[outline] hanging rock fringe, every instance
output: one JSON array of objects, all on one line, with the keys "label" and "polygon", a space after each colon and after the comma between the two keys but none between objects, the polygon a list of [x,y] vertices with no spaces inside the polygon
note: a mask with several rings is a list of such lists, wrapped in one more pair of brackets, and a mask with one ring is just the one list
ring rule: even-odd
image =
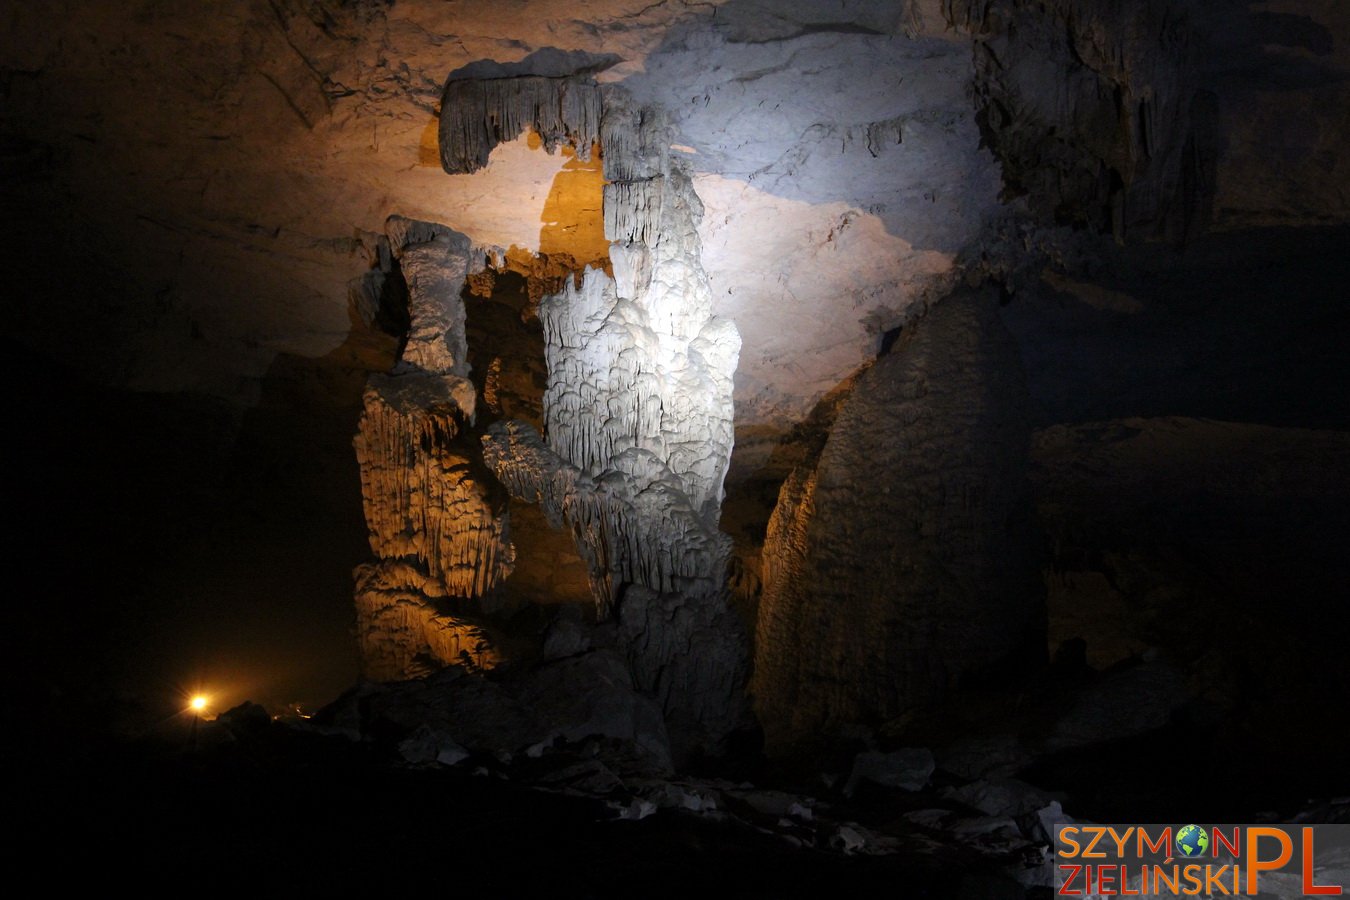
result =
[{"label": "hanging rock fringe", "polygon": [[472,173],[484,167],[496,144],[516,139],[529,127],[541,136],[546,151],[552,154],[561,143],[569,143],[575,148],[579,159],[588,160],[592,145],[600,138],[601,108],[600,88],[587,76],[551,77],[525,76],[512,78],[451,80],[445,86],[439,123],[439,146],[443,169],[450,174]]}]

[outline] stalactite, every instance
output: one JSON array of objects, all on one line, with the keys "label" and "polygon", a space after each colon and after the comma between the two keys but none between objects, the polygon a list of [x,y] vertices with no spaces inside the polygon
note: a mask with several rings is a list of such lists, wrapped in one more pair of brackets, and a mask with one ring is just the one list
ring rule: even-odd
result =
[{"label": "stalactite", "polygon": [[529,127],[542,138],[545,148],[551,153],[563,142],[573,145],[580,159],[587,160],[592,146],[600,137],[601,115],[601,92],[589,76],[550,77],[522,76],[490,79],[460,79],[448,81],[443,92],[439,129],[440,158],[444,170],[450,174],[471,173],[485,166],[492,149],[499,143],[514,140]]},{"label": "stalactite", "polygon": [[639,584],[664,593],[715,594],[720,588],[720,580],[730,554],[730,539],[708,526],[690,505],[679,484],[654,460],[636,450],[599,479],[592,478],[551,451],[530,425],[519,422],[494,422],[483,439],[485,461],[515,498],[541,504],[551,524],[569,526],[577,540],[578,550],[589,565],[598,614],[607,617],[622,585]]}]

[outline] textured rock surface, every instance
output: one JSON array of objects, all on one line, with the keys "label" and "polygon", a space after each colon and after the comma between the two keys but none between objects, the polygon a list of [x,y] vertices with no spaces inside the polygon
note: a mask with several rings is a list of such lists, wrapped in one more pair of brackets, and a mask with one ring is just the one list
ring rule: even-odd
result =
[{"label": "textured rock surface", "polygon": [[1212,210],[1219,142],[1216,97],[1197,91],[1191,5],[1187,0],[1087,3],[1070,0],[1046,4],[1009,0],[952,0],[949,19],[975,35],[976,87],[984,136],[1000,159],[1009,193],[1026,195],[1032,211],[1045,219],[1110,231],[1122,240],[1140,230],[1144,235],[1183,238],[1206,227]]},{"label": "textured rock surface", "polygon": [[505,759],[515,754],[541,755],[556,745],[578,745],[591,738],[612,739],[638,770],[652,775],[670,772],[671,752],[660,708],[649,696],[636,690],[624,659],[613,651],[599,648],[491,678],[470,674],[457,667],[447,668],[424,679],[380,685],[365,684],[337,701],[320,716],[325,725],[352,735],[395,734],[417,736],[424,745],[454,746]]},{"label": "textured rock surface", "polygon": [[479,666],[496,661],[480,631],[437,610],[436,601],[446,598],[480,599],[509,575],[515,558],[508,525],[507,498],[480,467],[473,438],[460,432],[474,420],[476,392],[468,378],[464,304],[460,296],[468,266],[468,242],[461,236],[440,226],[394,217],[387,223],[388,241],[407,286],[409,328],[401,358],[390,375],[371,375],[363,400],[364,408],[354,445],[360,466],[362,494],[372,553],[382,563],[357,570],[358,635],[362,650],[363,670],[368,677],[385,680],[424,674],[442,664]]},{"label": "textured rock surface", "polygon": [[926,786],[934,771],[935,765],[932,753],[925,748],[904,748],[888,753],[870,751],[859,754],[855,759],[844,789],[845,795],[852,795],[860,784],[867,782],[908,791],[918,791]]},{"label": "textured rock surface", "polygon": [[475,478],[469,450],[454,446],[460,428],[453,395],[441,379],[430,380],[416,373],[399,376],[372,376],[355,445],[362,472],[362,489],[373,552],[383,559],[416,558],[452,597],[478,597],[490,590],[510,569],[512,558],[503,515],[505,499],[480,478]]},{"label": "textured rock surface", "polygon": [[1011,340],[998,321],[994,297],[986,292],[963,292],[940,302],[856,383],[815,466],[798,468],[784,485],[765,543],[764,595],[760,606],[753,693],[768,738],[779,746],[843,723],[888,719],[941,698],[970,675],[985,673],[1010,657],[1036,650],[1043,611],[1036,590],[1025,474],[1028,434],[1024,387]]},{"label": "textured rock surface", "polygon": [[[1034,192],[1033,206],[1100,223],[1108,219],[1114,169],[1130,196],[1124,216],[1133,223],[1177,192],[1193,122],[1196,90],[1217,97],[1216,215],[1223,224],[1343,222],[1350,213],[1345,159],[1349,18],[1334,0],[1283,0],[1260,10],[1226,0],[1131,3],[937,0],[695,4],[608,0],[579,11],[569,3],[533,2],[509,8],[410,0],[393,4],[277,1],[217,10],[61,2],[9,11],[4,54],[7,129],[31,142],[18,158],[46,162],[33,209],[54,227],[33,227],[15,256],[44,256],[39,236],[71,217],[97,236],[88,258],[54,278],[119,284],[117,300],[92,313],[70,289],[13,325],[15,333],[123,386],[206,391],[247,402],[278,352],[322,357],[347,335],[344,284],[361,269],[355,229],[375,229],[391,212],[448,224],[479,246],[538,250],[550,189],[568,158],[532,150],[524,138],[500,143],[473,175],[443,175],[436,112],[450,72],[492,80],[593,78],[665,107],[708,213],[700,225],[716,312],[737,321],[745,344],[738,385],[739,424],[784,429],[875,351],[879,334],[903,321],[912,302],[946,273],[998,204],[1001,165],[982,143],[969,91],[1009,112],[1006,128],[986,115],[1005,177]],[[1191,55],[1191,75],[1173,73],[1160,50],[1172,38]]]},{"label": "textured rock surface", "polygon": [[450,174],[472,173],[486,166],[492,149],[499,143],[515,140],[528,129],[541,137],[546,150],[552,154],[562,142],[570,143],[583,161],[588,158],[593,144],[599,139],[600,92],[591,79],[528,76],[489,78],[456,78],[452,73],[441,99],[442,114],[439,118],[439,147],[442,166]]},{"label": "textured rock surface", "polygon": [[493,668],[501,661],[490,637],[481,627],[448,615],[437,614],[435,603],[443,597],[423,593],[438,587],[420,571],[406,563],[386,562],[358,567],[356,574],[356,628],[363,673],[366,677],[380,681],[425,676],[448,665],[459,666],[477,671]]},{"label": "textured rock surface", "polygon": [[525,423],[511,422],[492,424],[484,438],[484,460],[515,499],[540,504],[553,527],[569,527],[588,566],[593,601],[600,616],[606,618],[629,585],[640,585],[657,591],[707,595],[718,594],[730,550],[730,541],[698,517],[677,485],[658,467],[648,466],[629,473],[618,467],[594,479],[546,448],[535,430]]},{"label": "textured rock surface", "polygon": [[725,581],[731,541],[716,529],[733,439],[731,392],[740,342],[734,324],[714,317],[697,228],[702,209],[685,172],[668,158],[668,127],[659,111],[633,107],[624,91],[607,89],[602,133],[606,175],[605,218],[614,276],[589,268],[579,286],[572,282],[539,304],[549,381],[543,397],[544,439],[526,422],[494,423],[484,440],[484,459],[515,498],[541,504],[550,523],[568,526],[588,567],[598,618],[619,617],[620,638],[639,686],[659,696],[672,723],[678,723],[679,750],[714,750],[745,718],[741,691],[748,665],[744,633],[727,604]]},{"label": "textured rock surface", "polygon": [[[423,303],[490,257],[505,273],[466,275],[481,292],[524,274],[534,301],[555,293],[587,261],[613,278],[612,298],[598,276],[596,307],[626,326],[615,415],[573,431],[529,483],[573,502],[586,552],[532,541],[533,592],[609,597],[621,626],[632,589],[631,622],[666,617],[669,595],[714,584],[726,552],[713,515],[725,465],[721,409],[668,409],[637,346],[686,394],[693,381],[718,382],[731,367],[680,368],[677,335],[682,306],[654,302],[644,318],[625,306],[644,286],[688,283],[683,249],[664,262],[649,244],[688,178],[705,208],[696,225],[712,315],[734,320],[742,341],[736,381],[738,475],[771,494],[810,441],[777,441],[962,275],[1002,277],[1052,256],[1060,270],[1034,289],[1008,276],[1002,300],[1036,390],[1040,423],[1176,414],[1344,428],[1342,285],[1347,194],[1350,16],[1337,0],[1118,2],[1114,0],[845,0],[468,4],[274,0],[215,7],[58,2],[6,9],[0,61],[0,157],[12,304],[4,326],[17,345],[65,360],[107,386],[188,392],[187,399],[130,395],[175,417],[210,396],[232,401],[211,454],[184,443],[193,470],[218,471],[215,453],[231,458],[254,503],[235,518],[239,564],[220,541],[196,559],[172,552],[175,586],[271,626],[261,609],[321,609],[322,581],[291,581],[297,570],[349,569],[362,549],[328,557],[327,505],[286,514],[286,486],[355,497],[356,470],[324,462],[346,451],[368,371],[387,371],[392,334],[412,333],[405,373],[375,384],[368,463],[383,504],[372,519],[391,550],[362,609],[417,646],[406,659],[459,652],[426,630],[508,569],[504,494],[471,473],[481,450],[462,430],[466,417],[545,421],[530,370],[498,351],[464,369],[469,325],[456,304]],[[98,478],[117,509],[153,510],[167,489],[154,460],[178,438],[135,437]],[[1098,271],[1110,240],[1189,235],[1204,219],[1211,184],[1215,227],[1300,226],[1279,234],[1249,230],[1220,243],[1138,247],[1133,280]],[[768,506],[738,522],[737,590],[754,608],[759,548]],[[73,604],[96,592],[142,550],[132,538],[81,564],[95,590],[66,590]],[[374,234],[392,211],[451,226],[441,235]],[[700,626],[678,625],[650,659],[685,662],[681,644],[705,645]],[[1132,585],[1190,577],[1124,550]],[[137,433],[142,419],[102,410],[100,435]],[[457,136],[439,140],[448,72]],[[1202,249],[1211,256],[1185,283],[1167,278]],[[256,591],[236,584],[268,567],[287,575]],[[478,166],[472,174],[444,174],[442,150]],[[611,199],[602,211],[601,161],[587,137],[600,134]],[[685,426],[711,436],[710,453],[680,443]],[[594,96],[611,99],[610,129],[592,115]],[[813,484],[803,474],[788,486],[785,510]],[[572,361],[579,379],[608,373],[588,360]],[[50,369],[42,362],[16,364],[17,381]],[[250,528],[253,509],[268,510],[273,531]],[[729,342],[686,347],[713,361]],[[649,684],[667,670],[628,663]],[[30,455],[69,461],[40,441]],[[587,326],[598,355],[611,336]],[[255,443],[231,455],[232,434]],[[542,535],[547,508],[529,510]],[[687,620],[716,621],[711,605]],[[149,535],[167,530],[144,511]],[[1094,593],[1108,573],[1089,568]],[[1051,232],[1052,220],[1088,226]]]}]

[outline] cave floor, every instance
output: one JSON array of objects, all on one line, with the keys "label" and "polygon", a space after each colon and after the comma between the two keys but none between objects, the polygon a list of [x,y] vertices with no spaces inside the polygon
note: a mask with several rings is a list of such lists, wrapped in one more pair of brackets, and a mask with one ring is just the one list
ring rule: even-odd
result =
[{"label": "cave floor", "polygon": [[482,895],[571,897],[684,896],[705,892],[740,897],[847,896],[903,888],[908,896],[944,896],[963,879],[975,886],[996,876],[976,870],[949,870],[930,858],[907,856],[856,856],[792,847],[778,837],[680,812],[662,810],[639,821],[619,821],[600,801],[523,788],[493,777],[477,777],[451,769],[394,767],[372,760],[369,750],[336,738],[295,747],[238,746],[193,752],[168,745],[87,745],[60,766],[25,779],[12,809],[25,824],[15,858],[57,851],[72,862],[58,874],[63,884],[130,888],[150,892],[238,886],[271,892],[335,890],[344,895],[422,888],[478,892]]}]

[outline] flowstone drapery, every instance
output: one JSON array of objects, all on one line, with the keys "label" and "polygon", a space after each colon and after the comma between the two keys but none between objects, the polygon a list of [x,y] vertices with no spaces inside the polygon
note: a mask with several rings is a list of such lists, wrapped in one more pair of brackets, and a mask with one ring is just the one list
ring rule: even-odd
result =
[{"label": "flowstone drapery", "polygon": [[542,138],[545,148],[551,153],[562,143],[572,143],[582,161],[588,159],[593,143],[598,139],[601,116],[600,90],[590,78],[572,77],[521,76],[493,78],[453,78],[447,81],[442,98],[442,112],[439,122],[439,143],[442,166],[449,173],[472,173],[485,166],[492,149],[499,143],[516,139],[528,128]]},{"label": "flowstone drapery", "polygon": [[696,228],[702,209],[686,174],[670,163],[665,123],[654,110],[634,108],[620,90],[607,89],[601,135],[606,178],[605,217],[614,277],[593,269],[540,304],[549,374],[544,400],[545,438],[521,421],[497,423],[484,438],[484,458],[514,497],[542,504],[551,522],[570,528],[589,570],[598,619],[617,618],[620,637],[639,687],[659,695],[675,734],[685,736],[690,748],[713,750],[741,723],[745,712],[741,689],[747,672],[747,643],[726,599],[725,580],[731,541],[716,529],[732,444],[732,378],[740,349],[734,324],[714,317]]}]

